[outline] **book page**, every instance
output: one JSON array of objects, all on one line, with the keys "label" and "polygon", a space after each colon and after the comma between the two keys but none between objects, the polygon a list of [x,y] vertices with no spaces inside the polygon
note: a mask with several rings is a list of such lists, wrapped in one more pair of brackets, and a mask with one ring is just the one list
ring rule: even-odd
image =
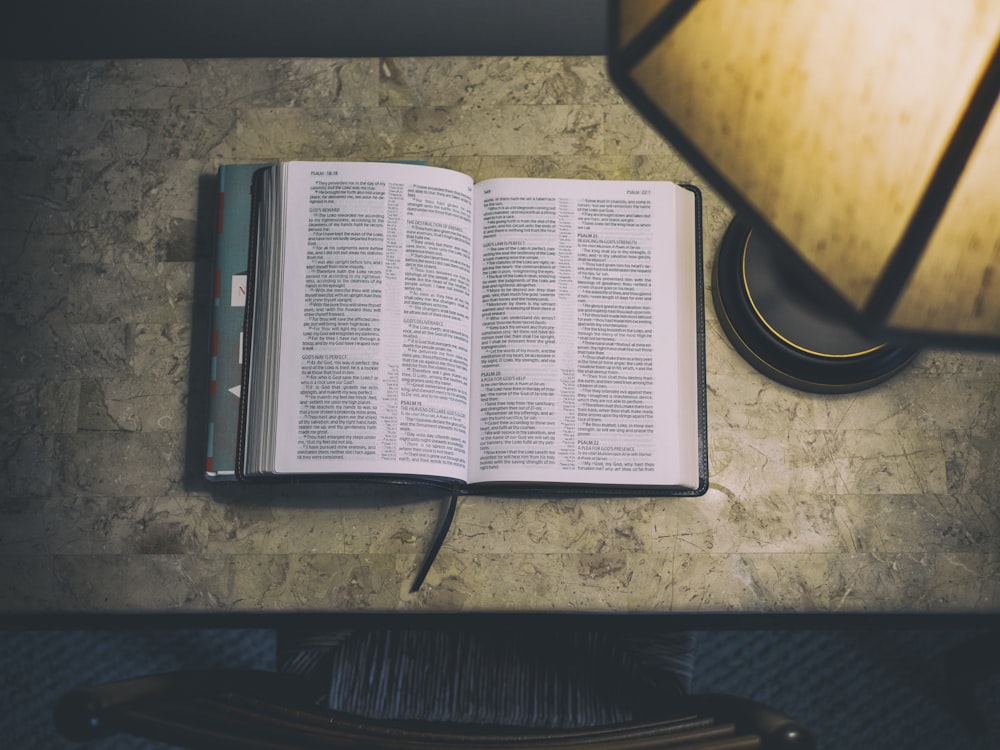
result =
[{"label": "book page", "polygon": [[472,178],[447,170],[415,165],[340,163],[291,163],[283,166],[286,188],[281,363],[277,414],[279,438],[275,466],[276,472],[348,472],[410,474],[465,479],[468,450],[468,402],[470,359],[472,258]]},{"label": "book page", "polygon": [[476,299],[479,303],[474,316],[472,455],[470,481],[545,482],[698,486],[697,326],[693,195],[670,183],[498,179],[486,181],[476,187],[477,235]]}]

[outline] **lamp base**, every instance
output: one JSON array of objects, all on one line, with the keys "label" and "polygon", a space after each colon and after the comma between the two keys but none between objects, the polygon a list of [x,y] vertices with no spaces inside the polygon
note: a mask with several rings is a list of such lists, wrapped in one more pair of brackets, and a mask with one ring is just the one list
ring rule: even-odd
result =
[{"label": "lamp base", "polygon": [[883,382],[904,368],[917,353],[918,349],[892,345],[865,337],[823,304],[824,295],[790,273],[775,248],[738,217],[728,228],[716,259],[713,274],[713,298],[721,326],[736,350],[755,368],[775,380],[793,388],[820,393],[838,393],[858,391]]}]

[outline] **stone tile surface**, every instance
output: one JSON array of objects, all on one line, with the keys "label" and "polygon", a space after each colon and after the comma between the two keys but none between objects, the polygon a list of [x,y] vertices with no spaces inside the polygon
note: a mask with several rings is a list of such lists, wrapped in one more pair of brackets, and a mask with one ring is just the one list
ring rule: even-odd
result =
[{"label": "stone tile surface", "polygon": [[381,611],[772,612],[997,612],[1000,604],[1000,356],[984,353],[925,351],[895,380],[860,394],[831,397],[793,392],[758,375],[729,347],[709,303],[707,331],[711,489],[703,498],[531,499],[466,496],[442,551],[419,594],[408,591],[447,498],[431,490],[404,491],[392,485],[210,485],[199,476],[205,442],[208,283],[213,247],[216,170],[221,163],[295,159],[421,159],[483,179],[499,175],[691,181],[703,188],[706,278],[732,210],[622,100],[608,80],[602,58],[492,58],[41,61],[0,63],[0,613]]}]

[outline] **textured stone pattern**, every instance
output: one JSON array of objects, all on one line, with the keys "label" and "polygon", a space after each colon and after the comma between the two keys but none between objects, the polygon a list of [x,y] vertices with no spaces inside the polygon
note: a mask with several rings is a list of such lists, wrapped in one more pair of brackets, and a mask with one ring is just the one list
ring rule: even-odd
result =
[{"label": "textured stone pattern", "polygon": [[[894,381],[858,395],[823,397],[794,392],[760,376],[732,351],[707,306],[711,489],[705,497],[688,499],[545,500],[467,497],[422,591],[407,592],[444,502],[436,491],[404,492],[394,486],[210,486],[201,477],[204,447],[209,300],[216,170],[221,163],[289,159],[422,159],[484,178],[496,175],[694,180],[699,176],[632,113],[609,83],[600,58],[114,61],[0,64],[0,612],[419,610],[652,611],[996,611],[1000,603],[1000,362],[996,355],[928,351]],[[707,269],[732,212],[705,188],[705,236]]]}]

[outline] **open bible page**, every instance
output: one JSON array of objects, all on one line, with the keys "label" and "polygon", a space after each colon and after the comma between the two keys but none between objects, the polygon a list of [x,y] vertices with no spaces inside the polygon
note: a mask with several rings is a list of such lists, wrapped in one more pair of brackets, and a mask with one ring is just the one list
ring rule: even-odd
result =
[{"label": "open bible page", "polygon": [[544,482],[697,487],[698,483],[697,326],[693,195],[674,184],[559,180],[499,179],[482,182],[476,189],[477,238],[475,286],[478,305],[474,317],[472,454],[469,481]]},{"label": "open bible page", "polygon": [[472,233],[472,179],[452,171],[415,165],[343,163],[290,163],[285,165],[284,277],[277,424],[278,440],[275,470],[279,473],[382,473],[437,476],[465,480],[468,451],[468,406],[471,335]]}]

